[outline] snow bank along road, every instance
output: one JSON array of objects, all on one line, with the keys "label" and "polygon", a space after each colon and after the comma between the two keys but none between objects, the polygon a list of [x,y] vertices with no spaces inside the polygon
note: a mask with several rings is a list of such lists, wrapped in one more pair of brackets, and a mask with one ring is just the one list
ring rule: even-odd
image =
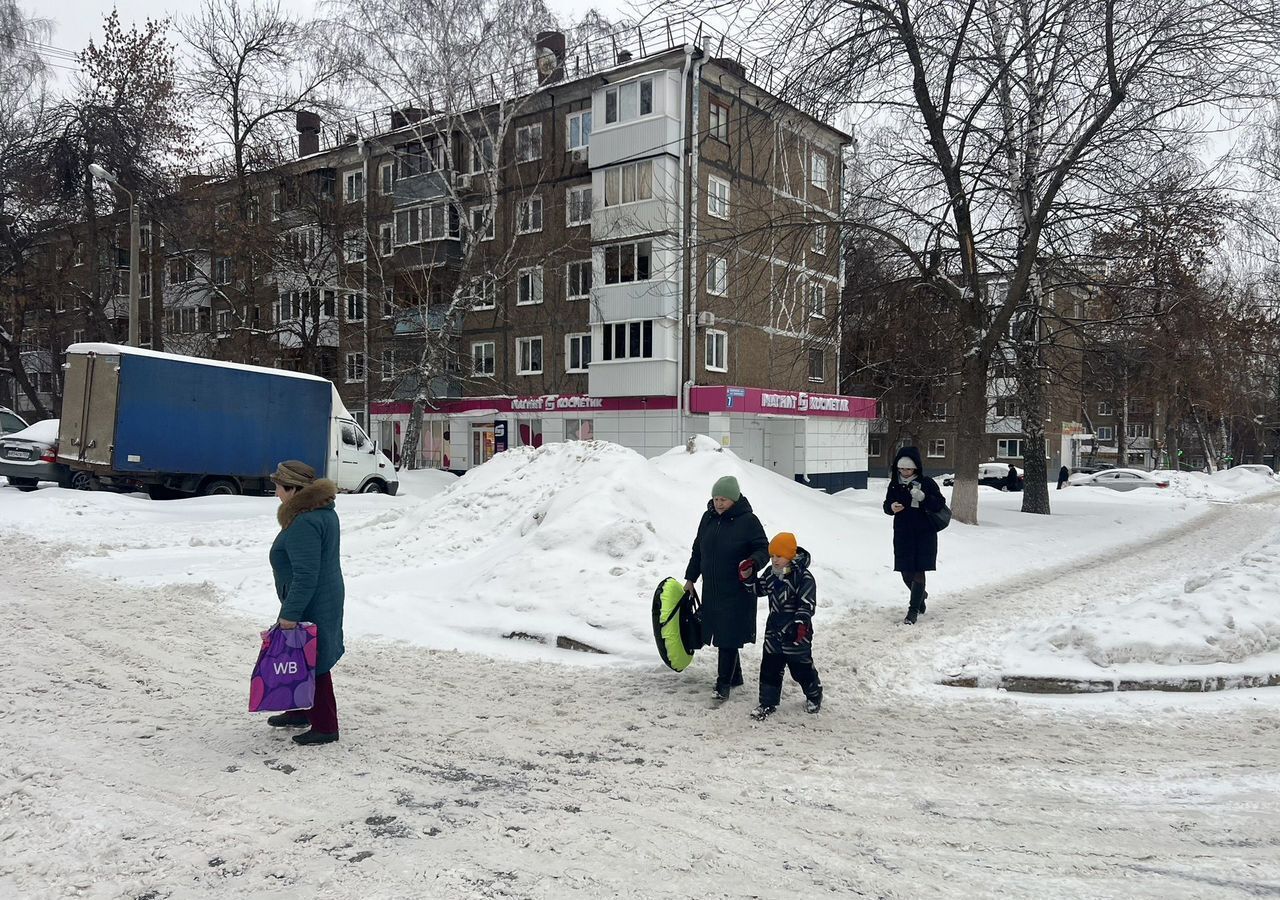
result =
[{"label": "snow bank along road", "polygon": [[[820,626],[817,656],[829,697],[822,714],[808,717],[792,684],[774,720],[752,724],[750,687],[719,709],[708,708],[713,659],[702,655],[688,673],[514,662],[358,640],[334,673],[343,722],[342,744],[302,749],[244,710],[256,623],[224,611],[213,597],[192,589],[124,589],[63,568],[56,552],[16,538],[9,544],[0,612],[6,647],[0,662],[0,897],[173,898],[229,897],[438,898],[894,897],[1141,898],[1280,897],[1280,691],[1039,699],[934,687],[934,656],[968,632],[995,633],[1034,603],[1046,614],[1069,608],[1084,584],[1132,585],[1225,558],[1276,522],[1276,504],[1272,500],[1221,508],[1146,550],[1102,561],[1093,571],[1042,574],[961,596],[948,595],[941,572],[921,627],[899,628],[881,612],[858,612]],[[756,673],[758,647],[746,656],[748,684]]]}]

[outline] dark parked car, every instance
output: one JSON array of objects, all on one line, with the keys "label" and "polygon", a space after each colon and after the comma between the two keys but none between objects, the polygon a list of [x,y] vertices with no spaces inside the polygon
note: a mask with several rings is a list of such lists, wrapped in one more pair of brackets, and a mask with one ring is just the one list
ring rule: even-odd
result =
[{"label": "dark parked car", "polygon": [[10,485],[26,491],[35,490],[40,482],[53,482],[63,487],[86,490],[92,487],[92,476],[83,472],[73,472],[64,464],[57,461],[58,419],[49,419],[0,438],[0,475],[6,476]]},{"label": "dark parked car", "polygon": [[12,410],[5,407],[0,407],[0,437],[26,429],[29,425],[24,419]]}]

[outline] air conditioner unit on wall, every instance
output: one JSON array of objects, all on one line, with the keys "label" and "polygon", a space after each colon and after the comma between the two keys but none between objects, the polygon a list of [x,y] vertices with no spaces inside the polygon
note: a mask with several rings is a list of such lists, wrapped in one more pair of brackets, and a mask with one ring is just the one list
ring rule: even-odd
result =
[{"label": "air conditioner unit on wall", "polygon": [[455,180],[455,186],[457,190],[462,191],[470,190],[472,186],[472,176],[469,174],[459,174]]},{"label": "air conditioner unit on wall", "polygon": [[588,150],[584,148],[571,151],[571,158],[574,163],[586,163],[588,160]]},{"label": "air conditioner unit on wall", "polygon": [[716,322],[716,318],[714,313],[705,311],[697,314],[697,325],[700,327],[707,327],[714,326]]}]

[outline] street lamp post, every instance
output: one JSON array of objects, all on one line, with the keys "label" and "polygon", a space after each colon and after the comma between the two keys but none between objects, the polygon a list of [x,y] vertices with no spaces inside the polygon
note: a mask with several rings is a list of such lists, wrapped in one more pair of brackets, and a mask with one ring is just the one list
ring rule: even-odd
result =
[{"label": "street lamp post", "polygon": [[88,167],[92,175],[107,182],[128,196],[130,204],[130,257],[129,292],[128,345],[134,347],[140,347],[140,229],[137,204],[135,195],[121,184],[114,175],[99,165],[91,163]]}]

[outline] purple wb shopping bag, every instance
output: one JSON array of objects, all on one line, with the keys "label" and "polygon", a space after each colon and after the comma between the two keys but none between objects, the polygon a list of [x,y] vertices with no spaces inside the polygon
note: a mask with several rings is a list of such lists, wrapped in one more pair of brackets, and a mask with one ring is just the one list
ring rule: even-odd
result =
[{"label": "purple wb shopping bag", "polygon": [[317,625],[310,623],[298,623],[297,627],[288,630],[275,626],[262,632],[262,646],[252,674],[249,707],[249,711],[286,711],[294,709],[307,709],[313,706],[315,691],[315,670],[317,654]]}]

